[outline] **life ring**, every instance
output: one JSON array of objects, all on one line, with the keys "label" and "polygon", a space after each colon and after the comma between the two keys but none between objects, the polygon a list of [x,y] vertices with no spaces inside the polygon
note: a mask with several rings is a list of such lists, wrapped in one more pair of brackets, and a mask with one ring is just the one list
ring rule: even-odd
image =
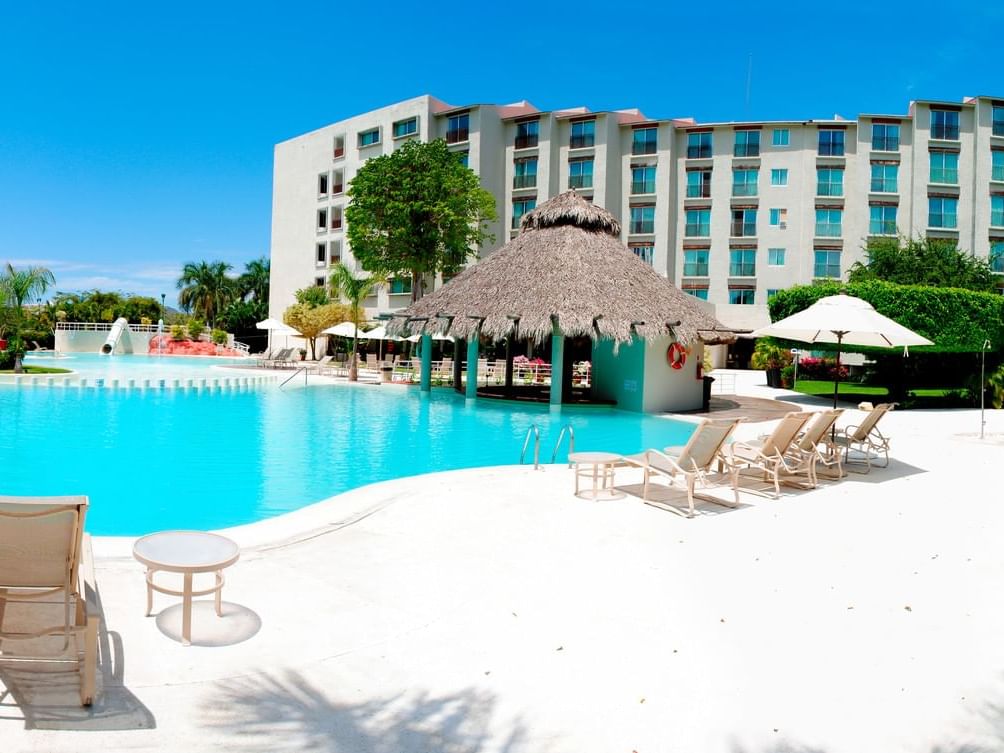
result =
[{"label": "life ring", "polygon": [[682,369],[686,362],[687,355],[686,350],[682,344],[675,342],[668,347],[666,358],[669,365],[676,370]]}]

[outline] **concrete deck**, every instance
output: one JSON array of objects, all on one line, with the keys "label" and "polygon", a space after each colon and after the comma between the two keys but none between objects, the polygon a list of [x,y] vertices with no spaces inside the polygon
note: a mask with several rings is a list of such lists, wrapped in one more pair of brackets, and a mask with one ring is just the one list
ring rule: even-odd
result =
[{"label": "concrete deck", "polygon": [[[242,559],[227,572],[224,618],[197,604],[191,648],[179,644],[180,609],[175,598],[155,596],[155,617],[145,618],[142,567],[129,556],[131,540],[97,539],[98,576],[106,621],[101,696],[92,710],[78,708],[74,680],[0,670],[0,750],[11,753],[98,750],[161,751],[287,751],[581,753],[588,752],[813,753],[1004,751],[1004,497],[1000,482],[1004,448],[1004,412],[988,412],[988,438],[979,442],[976,411],[891,412],[881,426],[894,439],[892,466],[809,491],[787,490],[779,501],[747,493],[737,511],[705,502],[693,521],[632,497],[596,502],[575,498],[568,468],[488,468],[416,477],[366,487],[274,520],[227,531],[243,546]],[[745,395],[790,400],[792,395],[758,386],[755,377],[736,388]],[[618,487],[637,492],[638,474],[618,470]],[[683,494],[659,495],[670,506],[683,507]],[[746,437],[763,432],[770,424],[742,425]]]}]

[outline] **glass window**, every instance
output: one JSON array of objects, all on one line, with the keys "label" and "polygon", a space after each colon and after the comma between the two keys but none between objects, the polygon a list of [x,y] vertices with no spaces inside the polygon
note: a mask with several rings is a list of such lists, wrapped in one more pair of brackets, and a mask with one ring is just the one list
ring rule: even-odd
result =
[{"label": "glass window", "polygon": [[526,199],[513,199],[512,229],[519,229],[521,220],[524,215],[534,209],[536,205],[536,198],[528,198]]},{"label": "glass window", "polygon": [[730,249],[730,257],[729,276],[734,277],[752,277],[756,275],[756,249]]},{"label": "glass window", "polygon": [[462,152],[457,152],[458,159],[464,167],[469,167],[469,152],[466,151]]},{"label": "glass window", "polygon": [[389,280],[388,285],[388,292],[391,294],[410,294],[412,291],[412,279],[409,277],[394,277]]},{"label": "glass window", "polygon": [[537,157],[518,159],[514,161],[514,168],[513,189],[531,188],[537,186]]},{"label": "glass window", "polygon": [[700,132],[698,133],[688,133],[687,158],[710,158],[712,155],[712,132]]},{"label": "glass window", "polygon": [[766,294],[767,292],[767,300],[769,301],[781,291],[778,289],[767,289]]},{"label": "glass window", "polygon": [[341,241],[332,241],[329,245],[329,256],[331,264],[335,264],[341,261]]},{"label": "glass window", "polygon": [[897,192],[898,165],[894,164],[887,164],[871,163],[871,192],[892,193]]},{"label": "glass window", "polygon": [[328,177],[329,177],[327,173],[323,173],[318,176],[318,195],[326,195],[328,192]]},{"label": "glass window", "polygon": [[593,188],[593,175],[594,159],[587,159],[569,160],[569,180],[568,184],[569,188]]},{"label": "glass window", "polygon": [[344,174],[343,170],[335,170],[333,174],[332,188],[331,189],[332,194],[342,194],[344,187]]},{"label": "glass window", "polygon": [[758,170],[733,170],[733,181],[732,196],[757,196]]},{"label": "glass window", "polygon": [[786,228],[787,211],[786,208],[769,208],[769,225],[782,229]]},{"label": "glass window", "polygon": [[842,232],[842,209],[816,209],[816,214],[815,235],[818,237],[839,237]]},{"label": "glass window", "polygon": [[[687,172],[687,179],[686,198],[708,198],[711,194],[711,171],[692,170]],[[1004,157],[1004,152],[999,153]]]},{"label": "glass window", "polygon": [[844,144],[845,134],[844,130],[832,129],[820,129],[818,133],[818,154],[824,156],[844,156]]},{"label": "glass window", "polygon": [[732,236],[737,237],[752,236],[756,235],[756,209],[737,209],[732,211],[732,221],[731,232]]},{"label": "glass window", "polygon": [[654,244],[643,244],[633,243],[628,246],[636,255],[648,264],[652,266],[654,254]]},{"label": "glass window", "polygon": [[959,154],[954,152],[933,151],[929,153],[930,165],[930,182],[933,183],[958,185],[958,166]]},{"label": "glass window", "polygon": [[572,122],[570,128],[571,132],[570,141],[570,148],[575,149],[595,146],[595,120],[583,121]]},{"label": "glass window", "polygon": [[632,155],[642,155],[655,154],[657,150],[657,128],[640,128],[633,130],[632,141]]},{"label": "glass window", "polygon": [[342,228],[342,211],[341,207],[331,207],[330,218],[331,223],[330,226],[332,230],[337,230]]},{"label": "glass window", "polygon": [[897,207],[886,205],[872,205],[870,208],[870,216],[869,233],[872,235],[896,235],[897,231]]},{"label": "glass window", "polygon": [[416,134],[418,130],[418,121],[417,117],[407,119],[393,123],[393,138],[400,138]]},{"label": "glass window", "polygon": [[775,128],[772,132],[772,145],[783,147],[789,146],[790,140],[790,133],[788,128]]},{"label": "glass window", "polygon": [[318,230],[327,230],[327,220],[328,216],[327,209],[321,209],[317,211],[317,226]]},{"label": "glass window", "polygon": [[788,186],[788,169],[771,169],[771,186]]},{"label": "glass window", "polygon": [[694,277],[705,277],[709,275],[709,257],[710,251],[707,249],[692,249],[688,250],[684,250],[684,260],[683,275]]},{"label": "glass window", "polygon": [[991,179],[997,181],[1004,181],[1004,151],[991,151]]},{"label": "glass window", "polygon": [[358,133],[358,143],[359,147],[364,147],[376,144],[380,142],[380,132],[379,127]]},{"label": "glass window", "polygon": [[539,141],[539,120],[533,120],[517,123],[516,126],[515,149],[520,149],[536,147]]},{"label": "glass window", "polygon": [[819,168],[817,171],[817,196],[843,196],[843,180],[844,170],[841,168]]},{"label": "glass window", "polygon": [[316,287],[320,287],[322,288],[326,286],[326,281],[325,277],[315,277],[314,283]]},{"label": "glass window", "polygon": [[683,292],[696,298],[707,301],[708,299],[708,287],[701,287],[699,288],[684,288]]},{"label": "glass window", "polygon": [[629,232],[636,234],[648,234],[654,232],[654,227],[655,207],[650,205],[644,206],[634,206],[630,207],[630,216],[631,218]]},{"label": "glass window", "polygon": [[739,157],[757,157],[760,153],[760,131],[756,130],[744,130],[735,132],[735,137],[734,156]]},{"label": "glass window", "polygon": [[317,264],[325,264],[327,257],[327,248],[325,243],[316,243],[316,260]]},{"label": "glass window", "polygon": [[896,124],[884,124],[874,123],[872,126],[872,149],[878,151],[889,151],[893,152],[899,150],[900,126]]},{"label": "glass window", "polygon": [[656,166],[636,166],[631,168],[632,175],[631,190],[631,194],[655,194]]},{"label": "glass window", "polygon": [[1004,136],[1004,106],[998,106],[994,105],[992,109],[992,134],[996,136]]},{"label": "glass window", "polygon": [[729,304],[753,305],[754,301],[755,293],[754,289],[742,288],[736,288],[730,287],[728,292],[729,296]]},{"label": "glass window", "polygon": [[992,271],[999,274],[1004,274],[1004,241],[992,241],[990,250],[989,261]]},{"label": "glass window", "polygon": [[946,228],[950,229],[957,228],[957,206],[958,200],[954,198],[934,197],[929,197],[929,219],[928,226],[934,228]]},{"label": "glass window", "polygon": [[814,250],[814,277],[819,278],[841,278],[840,265],[840,260],[841,252],[838,250]]},{"label": "glass window", "polygon": [[785,266],[785,248],[768,248],[768,266]]},{"label": "glass window", "polygon": [[945,140],[959,140],[959,112],[955,111],[935,109],[932,108],[930,112],[931,118],[931,138]]},{"label": "glass window", "polygon": [[446,138],[447,143],[458,143],[470,140],[469,139],[470,116],[468,112],[451,116],[448,119]]},{"label": "glass window", "polygon": [[990,197],[991,205],[991,214],[990,225],[996,227],[1004,227],[1004,195],[993,195]]},{"label": "glass window", "polygon": [[710,209],[701,209],[697,210],[687,210],[686,215],[685,236],[692,237],[705,237],[710,235]]}]

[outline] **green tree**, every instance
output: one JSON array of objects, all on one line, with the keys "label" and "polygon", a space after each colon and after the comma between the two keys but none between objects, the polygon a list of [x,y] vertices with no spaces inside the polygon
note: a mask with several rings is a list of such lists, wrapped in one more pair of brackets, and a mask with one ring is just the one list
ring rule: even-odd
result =
[{"label": "green tree", "polygon": [[983,292],[995,292],[997,288],[996,278],[988,262],[958,248],[953,240],[925,238],[906,239],[908,238],[870,238],[865,247],[867,262],[857,262],[850,268],[848,280],[853,283],[881,280],[904,285],[919,285],[952,288],[963,288]]},{"label": "green tree", "polygon": [[13,337],[10,346],[14,354],[14,373],[23,373],[22,358],[24,351],[23,332],[25,319],[24,306],[25,301],[30,301],[34,298],[40,298],[56,280],[51,271],[44,267],[39,266],[16,269],[8,262],[4,271],[0,276],[0,300],[8,311],[9,322],[8,326],[13,330]]},{"label": "green tree", "polygon": [[316,340],[323,330],[344,320],[349,314],[349,307],[340,303],[330,303],[319,306],[311,306],[306,304],[298,303],[286,309],[283,315],[283,321],[288,325],[296,329],[310,344],[311,359],[316,361]]},{"label": "green tree", "polygon": [[313,307],[325,305],[332,302],[325,287],[321,286],[309,286],[295,291],[294,295],[297,303],[308,306]]},{"label": "green tree", "polygon": [[455,274],[469,258],[476,257],[479,245],[495,240],[487,231],[488,223],[496,219],[494,197],[481,187],[477,175],[464,166],[442,139],[426,143],[411,140],[390,154],[368,160],[352,179],[348,193],[351,203],[346,207],[347,233],[353,255],[365,269],[382,277],[410,275],[412,280],[412,301],[421,298],[423,277],[437,273]]},{"label": "green tree", "polygon": [[269,299],[270,279],[270,261],[265,256],[245,263],[245,270],[238,278],[239,291],[242,298],[261,302],[267,304]]},{"label": "green tree", "polygon": [[349,370],[349,381],[357,381],[358,377],[357,358],[358,336],[362,301],[371,294],[379,285],[384,284],[384,280],[375,276],[356,278],[343,263],[338,263],[332,269],[330,277],[330,284],[337,294],[348,302],[350,314],[348,320],[354,322],[355,328]]},{"label": "green tree", "polygon": [[232,269],[231,265],[221,261],[203,262],[192,262],[186,263],[176,285],[179,290],[178,300],[183,309],[201,316],[206,321],[215,326],[218,315],[225,309],[228,304],[238,296],[237,282],[227,274]]}]

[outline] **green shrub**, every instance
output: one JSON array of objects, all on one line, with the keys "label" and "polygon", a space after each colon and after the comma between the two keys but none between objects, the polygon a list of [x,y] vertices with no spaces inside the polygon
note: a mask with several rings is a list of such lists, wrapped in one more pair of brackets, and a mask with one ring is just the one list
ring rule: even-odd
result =
[{"label": "green shrub", "polygon": [[211,338],[212,342],[218,345],[225,345],[228,340],[228,334],[226,331],[219,329],[213,329],[211,333]]},{"label": "green shrub", "polygon": [[0,370],[9,370],[14,368],[14,353],[10,350],[4,350],[0,351]]},{"label": "green shrub", "polygon": [[782,347],[772,338],[759,338],[756,343],[751,359],[751,366],[755,369],[768,369],[781,368],[791,363],[793,358],[789,348]]},{"label": "green shrub", "polygon": [[206,328],[204,322],[198,319],[193,319],[189,321],[187,329],[189,336],[193,341],[197,341]]},{"label": "green shrub", "polygon": [[171,336],[173,341],[183,341],[187,339],[187,335],[186,328],[180,324],[173,324],[171,327]]}]

